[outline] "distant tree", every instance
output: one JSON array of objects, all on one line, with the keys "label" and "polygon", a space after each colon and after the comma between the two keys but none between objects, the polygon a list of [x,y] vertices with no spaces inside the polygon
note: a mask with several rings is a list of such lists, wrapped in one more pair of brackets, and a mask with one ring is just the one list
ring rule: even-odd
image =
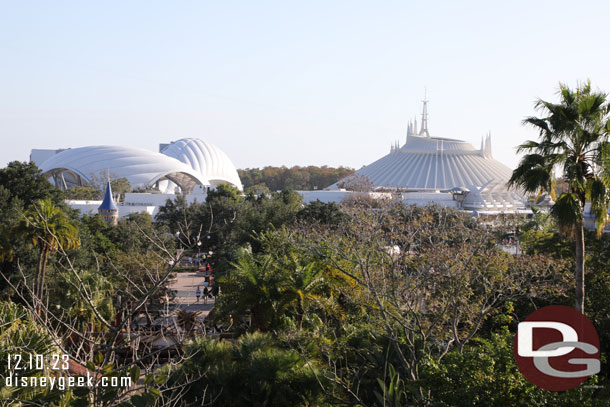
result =
[{"label": "distant tree", "polygon": [[80,200],[100,200],[102,196],[99,190],[95,188],[86,186],[76,186],[65,191],[65,199]]},{"label": "distant tree", "polygon": [[338,184],[339,187],[345,189],[349,191],[362,192],[368,192],[373,191],[374,185],[368,177],[358,174],[353,174],[341,180]]},{"label": "distant tree", "polygon": [[[91,174],[89,177],[89,187],[96,189],[99,193],[100,198],[104,195],[108,178],[110,178],[111,182],[112,191],[115,196],[118,197],[118,201],[123,201],[125,193],[133,191],[128,179],[124,177],[118,177],[116,174],[100,172],[99,174]],[[144,192],[149,192],[147,191],[141,191]]]},{"label": "distant tree", "polygon": [[220,198],[226,198],[232,201],[237,202],[241,201],[241,194],[239,190],[235,187],[229,184],[219,184],[216,188],[212,189],[208,192],[207,199],[208,203],[210,201],[216,200]]},{"label": "distant tree", "polygon": [[23,206],[27,206],[40,199],[50,199],[53,203],[57,204],[63,201],[63,192],[51,184],[42,174],[41,170],[32,162],[22,162],[14,161],[9,163],[7,167],[0,169],[0,187],[3,187],[9,194],[5,198],[1,204],[10,204],[17,200],[19,200]]},{"label": "distant tree", "polygon": [[551,209],[551,213],[555,216],[560,227],[565,231],[569,231],[574,235],[576,251],[575,272],[576,298],[576,308],[584,313],[585,291],[585,245],[583,216],[587,201],[591,202],[591,208],[596,220],[598,235],[601,235],[604,226],[608,220],[608,207],[610,203],[610,144],[608,137],[610,130],[610,106],[605,93],[592,91],[590,82],[588,81],[574,91],[560,83],[560,103],[556,104],[542,100],[537,100],[536,107],[545,114],[542,118],[530,117],[524,120],[524,124],[531,125],[540,132],[539,141],[529,141],[519,146],[518,151],[527,152],[510,178],[509,185],[534,193],[553,190],[553,171],[559,169],[568,187],[567,191],[562,192]]},{"label": "distant tree", "polygon": [[337,203],[333,202],[324,203],[319,200],[316,200],[311,202],[300,210],[297,214],[297,219],[307,222],[317,221],[323,224],[334,225],[340,224],[345,218],[345,214],[341,210]]},{"label": "distant tree", "polygon": [[306,190],[322,189],[337,182],[337,181],[354,172],[354,170],[349,168],[343,167],[334,168],[325,166],[320,167],[312,166],[303,167],[295,166],[290,168],[286,167],[276,167],[268,166],[261,169],[255,168],[251,169],[237,170],[245,189],[255,186],[260,186],[265,185],[270,191],[280,191],[285,189]]},{"label": "distant tree", "polygon": [[241,208],[238,216],[236,225],[233,232],[233,237],[237,245],[248,244],[254,252],[260,252],[261,248],[257,236],[262,233],[270,229],[279,228],[287,224],[294,222],[296,214],[301,210],[303,205],[301,196],[297,192],[290,190],[285,190],[281,192],[275,192],[268,195],[263,195],[256,197],[250,196]]},{"label": "distant tree", "polygon": [[119,177],[121,178],[116,178],[111,180],[111,185],[113,193],[119,196],[119,200],[121,201],[125,198],[125,193],[131,192],[132,189],[128,179],[124,177]]}]

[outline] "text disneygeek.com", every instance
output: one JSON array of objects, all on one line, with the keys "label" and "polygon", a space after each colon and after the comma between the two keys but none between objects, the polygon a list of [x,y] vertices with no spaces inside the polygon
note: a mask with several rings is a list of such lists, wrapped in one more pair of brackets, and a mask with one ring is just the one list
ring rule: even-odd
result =
[{"label": "text disneygeek.com", "polygon": [[[7,360],[6,359],[10,373],[8,376],[4,378],[5,386],[10,387],[38,387],[62,390],[74,387],[131,387],[131,377],[127,376],[122,377],[114,376],[109,377],[98,375],[93,375],[87,370],[86,375],[71,376],[66,374],[69,370],[70,365],[69,360],[69,356],[64,354],[55,354],[45,358],[43,355],[31,355],[23,357],[19,354],[9,354]],[[54,372],[49,375],[36,375],[36,371],[49,373]]]}]

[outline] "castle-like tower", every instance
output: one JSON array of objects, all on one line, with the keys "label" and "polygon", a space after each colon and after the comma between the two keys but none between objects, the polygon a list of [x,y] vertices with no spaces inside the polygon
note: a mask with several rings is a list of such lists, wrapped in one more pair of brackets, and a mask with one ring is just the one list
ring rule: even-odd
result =
[{"label": "castle-like tower", "polygon": [[112,193],[110,181],[108,180],[105,194],[104,199],[102,203],[98,208],[98,212],[103,219],[107,224],[112,226],[117,225],[118,221],[118,216],[119,209],[112,197]]}]

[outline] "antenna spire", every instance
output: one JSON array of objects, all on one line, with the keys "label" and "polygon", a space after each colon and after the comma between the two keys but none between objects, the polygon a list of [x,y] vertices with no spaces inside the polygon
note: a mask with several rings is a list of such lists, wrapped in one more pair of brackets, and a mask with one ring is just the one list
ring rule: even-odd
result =
[{"label": "antenna spire", "polygon": [[425,94],[423,102],[422,121],[421,125],[421,129],[419,133],[420,136],[425,135],[426,137],[430,137],[428,129],[428,121],[427,102],[428,104],[427,95],[427,88],[425,88]]}]

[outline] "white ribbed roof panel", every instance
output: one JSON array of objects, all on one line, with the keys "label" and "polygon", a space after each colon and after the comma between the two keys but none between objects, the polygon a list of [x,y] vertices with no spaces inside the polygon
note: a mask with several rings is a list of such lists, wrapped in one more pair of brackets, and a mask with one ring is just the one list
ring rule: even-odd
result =
[{"label": "white ribbed roof panel", "polygon": [[90,146],[66,150],[53,156],[42,163],[40,167],[43,173],[49,176],[54,175],[59,175],[63,172],[76,174],[81,177],[84,183],[89,182],[92,177],[99,177],[109,172],[113,177],[122,178],[127,178],[133,188],[151,186],[160,180],[169,179],[186,191],[190,191],[196,185],[211,185],[208,180],[189,166],[175,159],[162,154],[141,149],[115,146]]},{"label": "white ribbed roof panel", "polygon": [[211,144],[195,138],[185,138],[172,143],[162,150],[162,154],[172,157],[188,165],[208,180],[213,185],[224,183],[229,183],[241,190],[242,186],[239,176],[235,167],[227,155],[217,147]]},{"label": "white ribbed roof panel", "polygon": [[[387,155],[357,171],[357,174],[367,177],[375,187],[402,188],[420,190],[446,190],[458,187],[462,187],[470,189],[483,186],[489,183],[505,184],[510,178],[512,170],[503,164],[494,159],[484,150],[475,149],[470,143],[458,140],[413,135],[409,135],[406,144],[400,148],[394,150]],[[336,187],[336,184],[328,188]]]}]

